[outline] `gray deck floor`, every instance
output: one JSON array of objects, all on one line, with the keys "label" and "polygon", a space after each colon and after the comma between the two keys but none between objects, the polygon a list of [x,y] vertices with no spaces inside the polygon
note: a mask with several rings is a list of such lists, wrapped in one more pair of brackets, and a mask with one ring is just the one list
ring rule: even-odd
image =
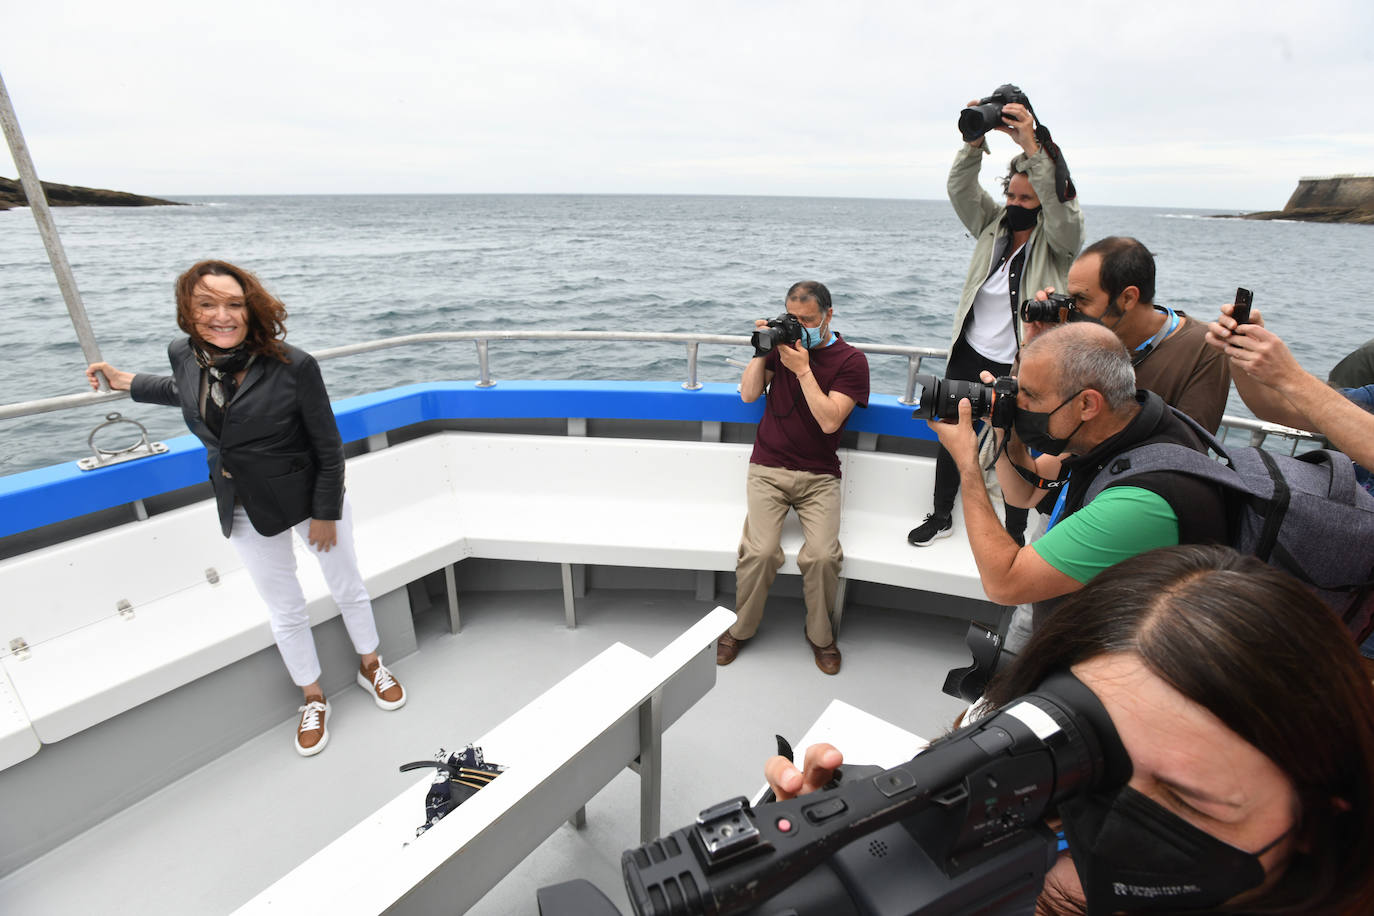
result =
[{"label": "gray deck floor", "polygon": [[[415,781],[396,765],[431,756],[440,746],[454,748],[483,733],[615,641],[652,655],[713,606],[679,592],[600,588],[579,601],[579,627],[564,628],[558,592],[481,592],[463,596],[463,632],[450,636],[438,609],[419,618],[420,651],[393,665],[411,695],[405,708],[387,714],[355,687],[331,698],[330,745],[318,758],[300,758],[292,746],[294,719],[276,727],[0,881],[0,912],[15,914],[223,913],[231,911]],[[801,603],[794,599],[774,598],[761,632],[719,676],[714,690],[665,733],[662,831],[684,826],[706,805],[757,789],[775,732],[796,740],[832,698],[839,698],[926,736],[940,735],[963,704],[939,692],[947,669],[967,662],[963,621],[911,611],[850,607],[840,642],[845,666],[836,678],[820,674],[803,639]],[[583,830],[564,825],[469,912],[476,914],[534,914],[536,888],[576,877],[589,878],[629,914],[618,865],[621,851],[638,843],[638,777],[626,770],[589,803]]]}]

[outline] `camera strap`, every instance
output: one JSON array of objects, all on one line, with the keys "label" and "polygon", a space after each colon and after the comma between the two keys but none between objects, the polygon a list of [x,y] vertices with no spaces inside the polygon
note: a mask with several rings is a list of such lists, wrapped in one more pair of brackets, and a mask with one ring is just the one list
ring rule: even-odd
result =
[{"label": "camera strap", "polygon": [[1033,132],[1038,142],[1050,158],[1054,165],[1056,194],[1060,202],[1064,203],[1077,198],[1076,188],[1071,177],[1069,168],[1060,148],[1054,141],[1048,127],[1038,118],[1027,98],[1025,104],[1036,124]]},{"label": "camera strap", "polygon": [[[1023,479],[1037,488],[1050,491],[1057,491],[1064,487],[1068,480],[1067,472],[1061,477],[1053,479],[1044,478],[1033,471],[1025,468],[1008,458],[1009,463]],[[1003,450],[1005,451],[1006,444],[1004,439]]]}]

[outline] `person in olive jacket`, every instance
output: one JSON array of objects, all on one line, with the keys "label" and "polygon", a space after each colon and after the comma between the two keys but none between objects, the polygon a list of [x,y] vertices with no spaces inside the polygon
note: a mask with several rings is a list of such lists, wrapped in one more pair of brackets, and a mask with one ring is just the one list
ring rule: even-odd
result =
[{"label": "person in olive jacket", "polygon": [[177,324],[189,337],[169,344],[170,377],[120,371],[104,361],[91,364],[85,373],[95,389],[101,372],[114,390],[128,390],[135,401],[180,406],[189,429],[204,443],[222,531],[235,547],[269,611],[272,632],[292,680],[305,693],[295,744],[299,753],[310,757],[326,747],[329,706],[319,685],[320,668],[293,553],[292,530],[313,549],[361,662],[356,679],[382,709],[398,709],[407,695],[377,654],[379,642],[371,603],[360,573],[354,548],[350,505],[344,490],[344,451],[317,360],[284,342],[286,309],[252,273],[221,260],[197,262],[176,283]]}]

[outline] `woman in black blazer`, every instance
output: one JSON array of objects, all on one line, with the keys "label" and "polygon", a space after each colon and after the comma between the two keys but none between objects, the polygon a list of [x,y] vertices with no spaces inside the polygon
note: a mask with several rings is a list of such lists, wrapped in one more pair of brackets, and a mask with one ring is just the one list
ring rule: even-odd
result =
[{"label": "woman in black blazer", "polygon": [[114,390],[129,390],[134,401],[180,406],[189,429],[204,443],[222,531],[234,544],[268,609],[274,636],[293,681],[303,689],[305,699],[296,738],[296,750],[308,757],[322,751],[328,740],[328,705],[319,686],[320,667],[295,566],[291,530],[314,550],[361,661],[356,680],[383,710],[405,705],[405,691],[377,656],[378,639],[372,609],[354,553],[350,506],[344,491],[344,455],[334,416],[317,362],[309,354],[284,343],[286,309],[253,274],[226,262],[210,260],[194,264],[176,283],[177,323],[189,336],[169,344],[172,376],[132,374],[102,362],[90,364],[86,374],[93,388],[98,388],[97,372],[103,373]]}]

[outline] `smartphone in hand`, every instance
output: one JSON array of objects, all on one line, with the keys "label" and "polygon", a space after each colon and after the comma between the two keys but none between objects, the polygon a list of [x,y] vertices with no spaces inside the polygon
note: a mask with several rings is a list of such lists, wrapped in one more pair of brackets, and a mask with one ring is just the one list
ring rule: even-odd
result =
[{"label": "smartphone in hand", "polygon": [[1237,287],[1231,318],[1235,320],[1238,325],[1249,323],[1251,308],[1253,300],[1253,294],[1251,290],[1241,287]]}]

